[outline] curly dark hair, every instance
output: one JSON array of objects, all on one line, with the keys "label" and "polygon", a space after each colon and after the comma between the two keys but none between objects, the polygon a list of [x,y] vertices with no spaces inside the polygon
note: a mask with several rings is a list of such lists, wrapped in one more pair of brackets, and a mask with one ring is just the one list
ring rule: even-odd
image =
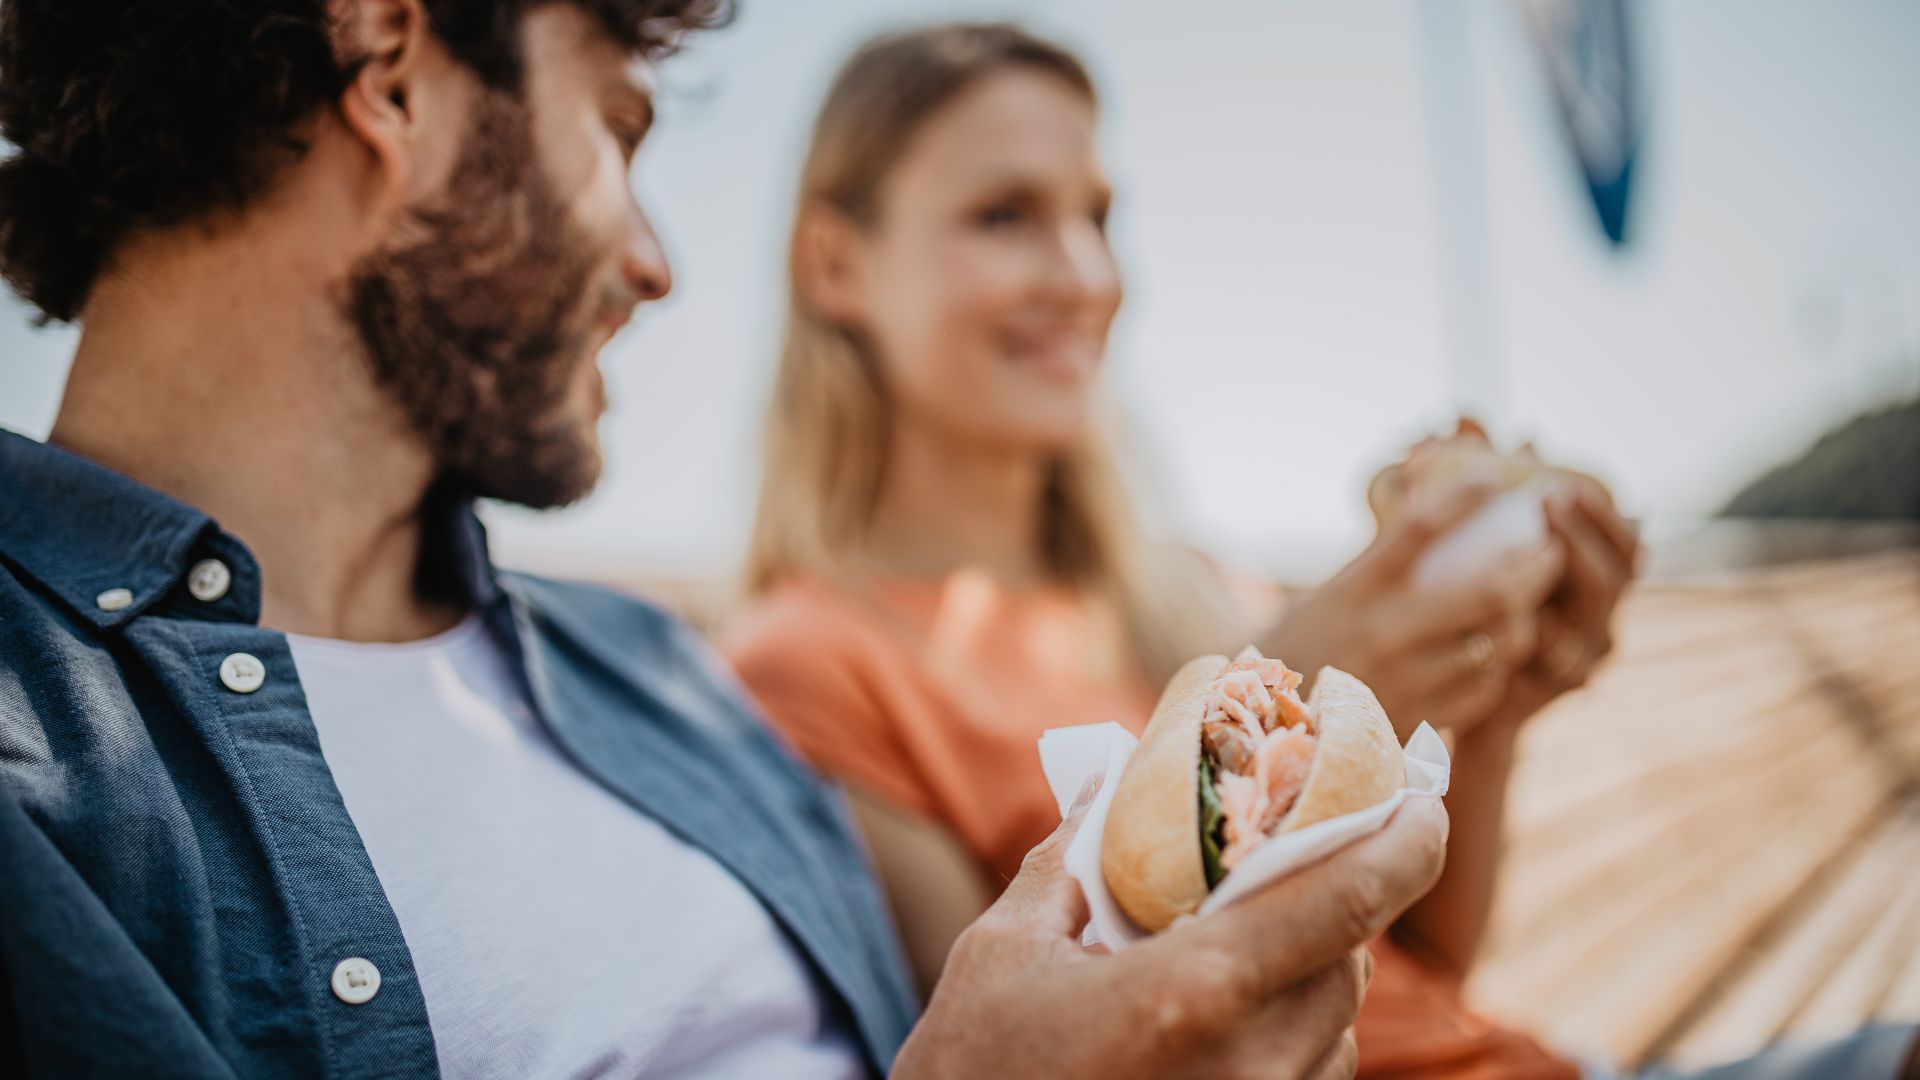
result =
[{"label": "curly dark hair", "polygon": [[[69,321],[83,308],[103,261],[132,230],[179,225],[220,209],[240,209],[266,190],[280,169],[306,150],[299,133],[306,120],[342,94],[358,64],[338,55],[330,0],[0,0],[0,133],[16,150],[0,164],[0,274],[48,320]],[[518,92],[521,76],[518,31],[522,14],[549,2],[572,3],[596,16],[616,41],[656,57],[672,52],[686,33],[719,25],[731,16],[730,0],[422,0],[433,32],[489,86]]]}]

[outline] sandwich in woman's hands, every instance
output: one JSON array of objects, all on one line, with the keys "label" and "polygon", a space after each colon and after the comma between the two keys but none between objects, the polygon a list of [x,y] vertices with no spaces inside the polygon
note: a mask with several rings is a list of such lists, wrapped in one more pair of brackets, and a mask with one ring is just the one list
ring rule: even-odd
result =
[{"label": "sandwich in woman's hands", "polygon": [[1468,484],[1488,483],[1496,494],[1472,515],[1429,546],[1413,569],[1413,582],[1423,587],[1460,583],[1495,571],[1509,554],[1543,543],[1549,534],[1541,501],[1573,483],[1594,480],[1585,474],[1543,462],[1529,446],[1513,452],[1497,451],[1480,425],[1463,418],[1452,435],[1424,440],[1409,452],[1404,463],[1383,468],[1368,485],[1367,498],[1380,529],[1388,528],[1413,507],[1437,503]]},{"label": "sandwich in woman's hands", "polygon": [[1539,487],[1543,495],[1560,484],[1587,475],[1577,471],[1543,462],[1530,446],[1509,453],[1496,450],[1485,430],[1473,420],[1461,419],[1452,435],[1424,440],[1409,451],[1404,462],[1388,466],[1373,477],[1367,489],[1368,502],[1378,525],[1385,528],[1409,507],[1444,496],[1449,491],[1466,483],[1484,482],[1503,492],[1530,486]]},{"label": "sandwich in woman's hands", "polygon": [[1124,912],[1143,929],[1156,931],[1197,910],[1213,888],[1267,838],[1381,803],[1402,788],[1405,774],[1401,749],[1381,705],[1363,682],[1335,668],[1322,668],[1306,701],[1297,694],[1302,676],[1249,648],[1232,662],[1216,654],[1189,661],[1171,680],[1119,780],[1102,839],[1101,865],[1108,888]]}]

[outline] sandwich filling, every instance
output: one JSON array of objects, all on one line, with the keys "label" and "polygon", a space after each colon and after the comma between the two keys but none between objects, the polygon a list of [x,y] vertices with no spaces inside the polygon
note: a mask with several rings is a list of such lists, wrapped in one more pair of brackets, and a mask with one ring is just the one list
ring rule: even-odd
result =
[{"label": "sandwich filling", "polygon": [[1207,881],[1210,888],[1276,828],[1303,790],[1312,767],[1316,738],[1313,719],[1296,691],[1303,678],[1276,659],[1266,658],[1250,647],[1219,673],[1209,688],[1201,726],[1202,749],[1199,778],[1202,842]]}]

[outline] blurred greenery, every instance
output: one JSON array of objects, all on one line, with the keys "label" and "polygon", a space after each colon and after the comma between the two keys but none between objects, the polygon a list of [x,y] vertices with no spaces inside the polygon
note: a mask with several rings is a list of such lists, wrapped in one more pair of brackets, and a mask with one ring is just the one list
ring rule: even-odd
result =
[{"label": "blurred greenery", "polygon": [[1766,473],[1735,496],[1721,512],[1726,517],[1849,519],[1854,520],[1920,520],[1920,400],[1856,417],[1821,438],[1803,456]]}]

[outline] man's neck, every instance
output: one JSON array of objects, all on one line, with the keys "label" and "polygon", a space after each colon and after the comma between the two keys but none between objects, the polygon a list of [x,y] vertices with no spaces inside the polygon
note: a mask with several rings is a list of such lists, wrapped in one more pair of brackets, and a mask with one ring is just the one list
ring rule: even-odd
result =
[{"label": "man's neck", "polygon": [[50,440],[208,513],[249,546],[263,570],[262,623],[280,630],[353,640],[398,641],[419,638],[451,625],[460,613],[420,598],[414,581],[421,539],[420,506],[433,475],[430,457],[373,383],[354,336],[327,294],[332,269],[303,260],[297,238],[266,236],[258,226],[181,242],[132,244],[101,277],[82,318],[83,332]]}]

